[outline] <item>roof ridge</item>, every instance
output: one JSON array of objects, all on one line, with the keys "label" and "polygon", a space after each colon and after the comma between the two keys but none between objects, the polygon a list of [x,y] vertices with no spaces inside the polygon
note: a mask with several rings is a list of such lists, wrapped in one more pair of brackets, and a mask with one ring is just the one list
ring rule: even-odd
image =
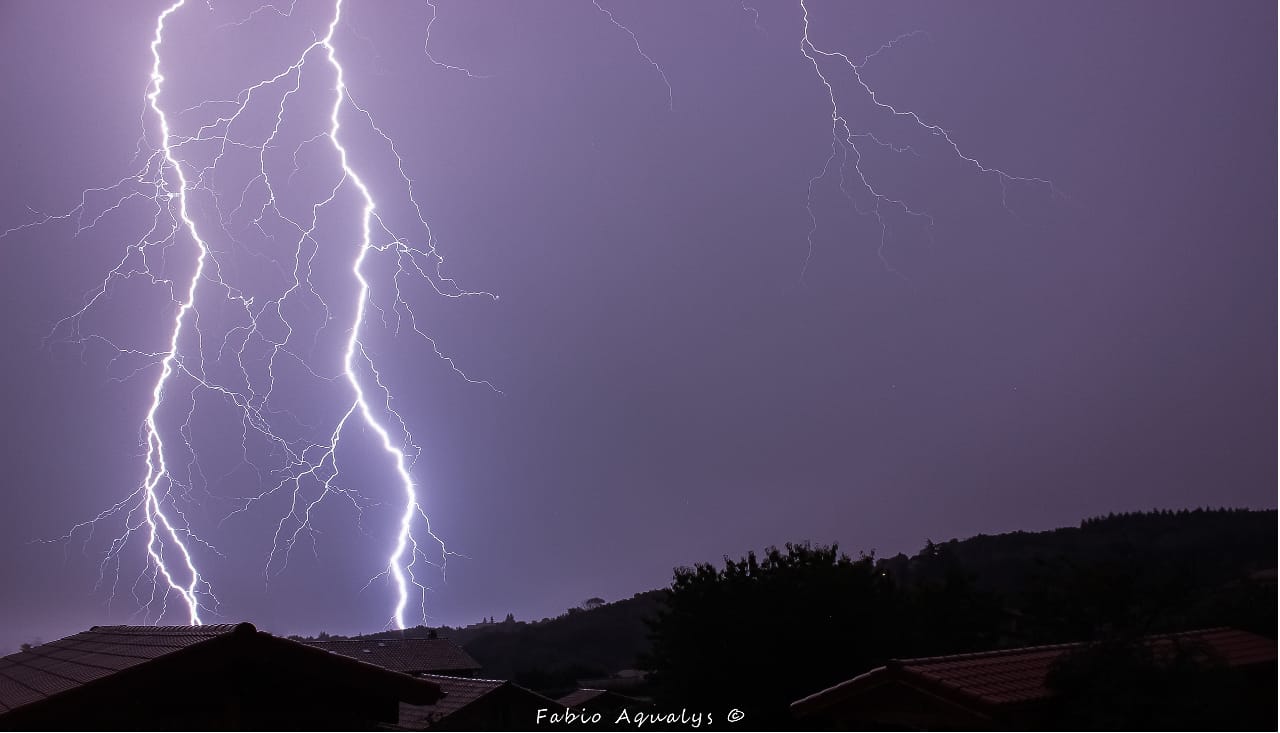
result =
[{"label": "roof ridge", "polygon": [[463,677],[452,675],[445,675],[427,672],[421,674],[422,677],[431,678],[439,678],[452,681],[475,682],[489,682],[505,684],[512,680],[505,680],[489,678]]},{"label": "roof ridge", "polygon": [[1063,642],[1060,643],[972,652],[912,658],[896,658],[888,660],[887,666],[909,667],[918,664],[928,664],[940,662],[948,662],[976,658],[986,658],[1031,652],[1062,650],[1078,647],[1089,642]]},{"label": "roof ridge", "polygon": [[349,638],[343,639],[336,639],[332,638],[324,639],[303,639],[302,643],[313,644],[336,643],[369,644],[384,643],[390,642],[397,643],[411,641],[435,641],[455,643],[452,639],[444,637],[437,638],[421,637],[406,637],[404,638],[360,639]]},{"label": "roof ridge", "polygon": [[[888,661],[888,665],[899,666],[911,666],[917,664],[928,664],[946,661],[949,662],[975,658],[989,658],[1014,654],[1072,649],[1105,640],[1090,640],[1084,641],[1068,642],[961,653],[910,658],[893,658]],[[1218,626],[1185,631],[1145,635],[1138,639],[1148,641],[1196,636],[1223,632],[1252,633],[1226,626]]]},{"label": "roof ridge", "polygon": [[147,633],[168,632],[218,632],[233,629],[241,624],[235,623],[224,623],[222,624],[181,625],[96,625],[89,628],[89,632],[131,632],[138,631]]}]

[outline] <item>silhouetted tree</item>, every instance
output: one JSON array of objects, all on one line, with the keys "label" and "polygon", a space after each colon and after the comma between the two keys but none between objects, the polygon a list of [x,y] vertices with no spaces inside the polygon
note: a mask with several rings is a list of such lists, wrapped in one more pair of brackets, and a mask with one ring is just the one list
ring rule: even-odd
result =
[{"label": "silhouetted tree", "polygon": [[726,558],[722,570],[708,563],[677,569],[665,608],[652,623],[652,656],[648,661],[660,703],[677,707],[688,705],[724,713],[735,707],[746,711],[752,727],[780,725],[789,719],[789,702],[883,661],[901,638],[901,600],[888,576],[877,571],[872,557],[850,558],[836,547],[788,543],[783,551],[771,546],[760,559],[754,552],[737,561]]},{"label": "silhouetted tree", "polygon": [[896,656],[929,656],[985,650],[997,644],[1000,630],[1002,609],[999,597],[994,593],[980,589],[975,576],[959,559],[951,545],[938,545],[928,540],[924,549],[910,561],[899,581],[904,598],[904,640],[894,652]]}]

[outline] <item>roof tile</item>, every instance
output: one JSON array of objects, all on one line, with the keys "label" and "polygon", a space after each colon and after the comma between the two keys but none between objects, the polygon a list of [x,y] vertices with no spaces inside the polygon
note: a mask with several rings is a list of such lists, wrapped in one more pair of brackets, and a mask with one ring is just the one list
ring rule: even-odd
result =
[{"label": "roof tile", "polygon": [[[1081,647],[1081,643],[1044,646],[918,659],[897,660],[890,664],[918,677],[987,702],[1001,704],[1029,701],[1046,697],[1051,693],[1045,682],[1051,668],[1063,654]],[[1202,644],[1228,666],[1239,666],[1277,660],[1276,641],[1252,633],[1231,629],[1211,629],[1150,637],[1147,642],[1157,654],[1170,650],[1175,642],[1189,642]]]},{"label": "roof tile", "polygon": [[[439,724],[442,719],[468,706],[489,694],[507,685],[518,688],[534,699],[542,697],[536,693],[524,689],[508,681],[445,676],[427,674],[422,677],[439,685],[445,696],[435,704],[426,706],[401,703],[400,708],[399,727],[409,729],[423,729]],[[546,702],[549,706],[555,703],[548,698]]]},{"label": "roof tile", "polygon": [[448,639],[406,638],[398,639],[364,640],[352,639],[342,640],[304,641],[308,645],[395,671],[409,673],[452,672],[480,670],[481,665],[456,643]]},{"label": "roof tile", "polygon": [[[896,660],[794,702],[791,707],[802,716],[812,714],[864,690],[872,688],[888,678],[903,676],[941,691],[947,691],[971,703],[992,706],[1025,703],[1048,697],[1051,693],[1046,683],[1050,669],[1062,655],[1085,646],[1082,642],[923,658]],[[1248,632],[1227,628],[1210,629],[1146,637],[1145,641],[1157,655],[1172,651],[1175,643],[1200,644],[1225,665],[1235,667],[1277,662],[1277,641]]]},{"label": "roof tile", "polygon": [[21,652],[0,658],[0,711],[10,710],[106,676],[197,643],[229,633],[235,629],[236,625],[225,624],[194,627],[171,627],[101,626]]}]

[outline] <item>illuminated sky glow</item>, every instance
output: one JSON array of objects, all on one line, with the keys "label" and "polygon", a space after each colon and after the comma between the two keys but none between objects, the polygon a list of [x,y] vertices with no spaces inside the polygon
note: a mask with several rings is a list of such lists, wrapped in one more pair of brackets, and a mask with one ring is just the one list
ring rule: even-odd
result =
[{"label": "illuminated sky glow", "polygon": [[60,30],[40,3],[6,7],[6,82],[16,100],[0,229],[11,345],[5,356],[11,466],[7,582],[30,589],[15,619],[47,636],[97,623],[247,619],[276,631],[340,631],[554,613],[589,596],[618,597],[665,583],[672,566],[795,539],[838,540],[849,550],[914,551],[925,539],[1075,523],[1086,515],[1155,506],[1274,505],[1274,37],[1274,8],[1225,19],[1203,7],[986,3],[710,3],[666,9],[622,0],[482,7],[438,0],[374,12],[359,5],[178,2],[111,12],[86,5]]}]

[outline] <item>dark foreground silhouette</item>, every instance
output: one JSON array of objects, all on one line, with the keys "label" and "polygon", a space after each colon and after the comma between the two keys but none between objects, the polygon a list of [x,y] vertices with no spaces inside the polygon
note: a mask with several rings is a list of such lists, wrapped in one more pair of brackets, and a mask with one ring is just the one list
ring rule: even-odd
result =
[{"label": "dark foreground silhouette", "polygon": [[1258,708],[1268,709],[1264,725],[1275,726],[1275,685],[1248,684],[1202,651],[1152,657],[1140,640],[1154,634],[1225,626],[1274,638],[1276,619],[1276,511],[1196,510],[1123,514],[1086,520],[1078,527],[928,543],[913,557],[850,556],[834,546],[793,543],[737,558],[676,569],[671,587],[610,604],[594,603],[542,622],[507,621],[464,630],[436,630],[458,641],[483,667],[486,676],[510,680],[556,699],[580,686],[610,686],[620,669],[645,670],[618,691],[648,701],[658,711],[701,711],[721,718],[736,709],[755,727],[793,728],[820,724],[795,720],[790,703],[894,660],[1073,642],[1090,642],[1057,662],[1048,682],[1056,702],[1043,727],[1084,728],[1220,727],[1254,723]]}]

